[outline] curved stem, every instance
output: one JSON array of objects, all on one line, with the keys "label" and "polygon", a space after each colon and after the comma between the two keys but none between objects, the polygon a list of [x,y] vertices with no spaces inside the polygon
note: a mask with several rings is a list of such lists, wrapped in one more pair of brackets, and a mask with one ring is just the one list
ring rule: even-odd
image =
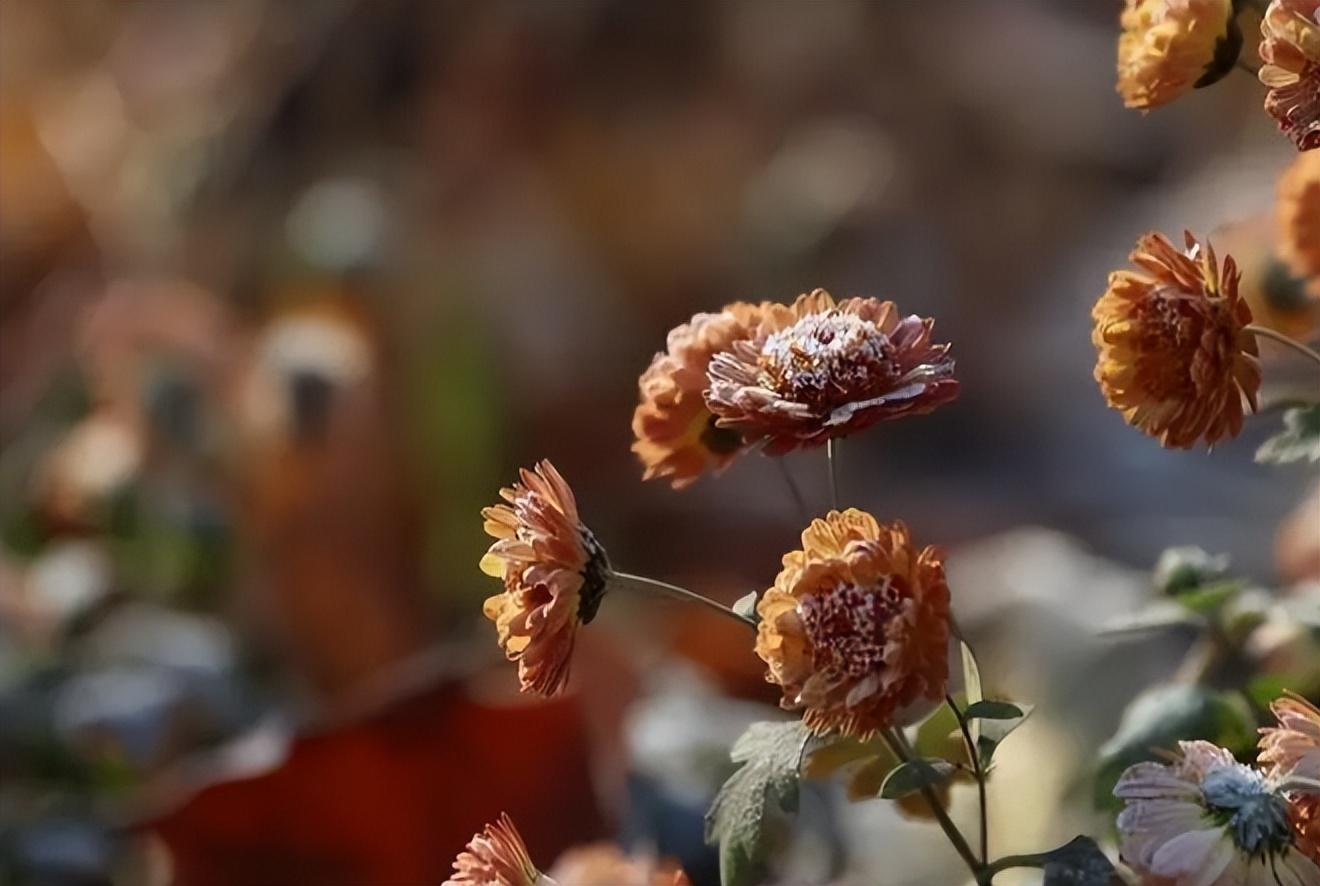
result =
[{"label": "curved stem", "polygon": [[980,856],[983,863],[989,859],[988,842],[988,833],[989,829],[986,775],[982,766],[979,752],[965,718],[952,696],[946,694],[945,700],[958,722],[968,756],[978,788],[980,815]]},{"label": "curved stem", "polygon": [[1290,348],[1309,359],[1320,366],[1320,353],[1288,336],[1269,328],[1256,324],[1249,324],[1243,328],[1259,337],[1264,337]]},{"label": "curved stem", "polygon": [[736,620],[754,629],[756,628],[756,621],[740,614],[728,607],[712,599],[675,585],[642,576],[613,571],[609,580],[611,584],[638,590],[656,592],[677,599],[700,604],[717,611],[722,615]]},{"label": "curved stem", "polygon": [[[982,871],[984,867],[976,858],[959,829],[950,818],[932,789],[928,785],[921,788],[921,795],[931,810],[948,839],[976,879],[978,883],[982,882]],[[910,748],[899,730],[891,728],[881,731],[879,735],[896,758],[903,762],[911,761]]]},{"label": "curved stem", "polygon": [[836,438],[830,438],[827,442],[827,455],[831,501],[831,505],[834,510],[839,510],[838,475],[838,442]]}]

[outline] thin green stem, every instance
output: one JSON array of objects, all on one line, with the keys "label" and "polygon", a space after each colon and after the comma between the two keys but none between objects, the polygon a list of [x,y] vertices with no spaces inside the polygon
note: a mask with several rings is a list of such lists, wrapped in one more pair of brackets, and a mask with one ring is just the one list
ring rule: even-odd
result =
[{"label": "thin green stem", "polygon": [[810,517],[810,511],[801,490],[783,458],[781,457],[774,460],[787,486],[798,513],[799,519],[806,523]]},{"label": "thin green stem", "polygon": [[610,580],[612,585],[644,591],[656,592],[677,599],[700,604],[716,611],[722,615],[738,621],[754,629],[756,628],[756,621],[740,614],[728,607],[712,599],[675,585],[645,577],[616,571],[611,573]]},{"label": "thin green stem", "polygon": [[[962,834],[948,815],[931,787],[927,785],[921,788],[921,794],[948,839],[978,882],[982,882],[981,873],[984,867],[976,858]],[[891,728],[878,733],[882,739],[896,758],[903,762],[911,761],[910,747],[899,730]]]},{"label": "thin green stem", "polygon": [[832,437],[827,442],[827,457],[832,508],[837,511],[839,509],[838,474],[838,440]]},{"label": "thin green stem", "polygon": [[1250,324],[1243,328],[1259,337],[1268,338],[1291,349],[1304,356],[1320,366],[1320,353],[1300,342],[1288,336],[1267,327],[1256,324]]},{"label": "thin green stem", "polygon": [[980,818],[980,856],[983,863],[989,860],[988,833],[989,829],[986,774],[981,764],[980,756],[966,719],[951,695],[946,694],[945,700],[958,722],[968,756],[978,787]]}]

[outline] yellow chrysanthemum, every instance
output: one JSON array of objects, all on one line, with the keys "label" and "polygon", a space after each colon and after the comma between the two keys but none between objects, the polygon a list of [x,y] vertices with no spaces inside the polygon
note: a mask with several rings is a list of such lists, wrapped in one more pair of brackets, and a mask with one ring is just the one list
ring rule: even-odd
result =
[{"label": "yellow chrysanthemum", "polygon": [[1226,256],[1221,270],[1212,247],[1202,249],[1190,233],[1186,234],[1187,253],[1179,251],[1162,234],[1150,233],[1141,238],[1129,258],[1140,268],[1111,273],[1108,289],[1093,308],[1093,341],[1099,353],[1094,375],[1109,405],[1123,414],[1128,423],[1159,439],[1165,447],[1190,448],[1202,439],[1208,444],[1238,434],[1242,427],[1244,402],[1254,411],[1261,378],[1254,336],[1244,328],[1251,322],[1251,312],[1238,293],[1238,274],[1234,260]]},{"label": "yellow chrysanthemum", "polygon": [[1128,0],[1120,18],[1122,31],[1118,44],[1117,89],[1127,107],[1148,110],[1170,102],[1196,87],[1214,82],[1231,68],[1240,48],[1241,36],[1232,27],[1232,0]]}]

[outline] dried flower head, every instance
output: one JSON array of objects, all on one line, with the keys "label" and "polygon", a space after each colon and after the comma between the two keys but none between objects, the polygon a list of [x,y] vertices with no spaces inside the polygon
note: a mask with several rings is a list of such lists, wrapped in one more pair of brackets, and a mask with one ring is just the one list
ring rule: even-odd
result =
[{"label": "dried flower head", "polygon": [[768,665],[767,680],[783,687],[782,708],[805,709],[804,723],[819,734],[833,730],[861,738],[909,718],[919,706],[944,698],[948,678],[949,594],[939,553],[932,547],[916,550],[903,523],[881,525],[870,515],[852,508],[815,520],[802,534],[802,549],[784,555],[782,571],[758,603],[759,622],[756,652]]},{"label": "dried flower head", "polygon": [[1124,771],[1113,793],[1127,804],[1117,819],[1123,859],[1148,882],[1180,886],[1314,886],[1320,882],[1320,869],[1293,845],[1288,802],[1274,783],[1259,772],[1236,762],[1230,752],[1204,741],[1180,742],[1180,754],[1170,763],[1141,762]]},{"label": "dried flower head", "polygon": [[1121,19],[1122,32],[1118,44],[1117,89],[1127,107],[1147,110],[1170,102],[1194,88],[1210,84],[1221,78],[1233,65],[1241,45],[1241,35],[1232,26],[1232,5],[1230,0],[1127,0]]},{"label": "dried flower head", "polygon": [[705,469],[721,470],[746,448],[741,433],[717,426],[715,417],[706,406],[707,371],[713,355],[752,335],[762,308],[741,302],[728,305],[720,313],[701,313],[669,332],[666,352],[657,354],[639,380],[640,401],[633,414],[632,427],[636,439],[632,447],[645,467],[644,479],[669,477],[674,488],[681,488],[694,482]]},{"label": "dried flower head", "polygon": [[506,503],[483,509],[484,530],[496,540],[480,563],[484,573],[504,580],[504,591],[487,599],[482,611],[496,626],[500,645],[509,659],[518,661],[521,690],[547,696],[559,692],[566,684],[577,628],[593,619],[603,597],[610,569],[604,551],[580,520],[571,488],[550,462],[544,459],[532,470],[520,470],[520,482],[499,492]]},{"label": "dried flower head", "polygon": [[1107,290],[1094,307],[1092,339],[1099,353],[1094,374],[1109,405],[1123,414],[1128,423],[1157,438],[1167,447],[1190,448],[1200,439],[1212,445],[1221,438],[1235,436],[1242,428],[1244,400],[1254,412],[1260,377],[1255,338],[1245,327],[1252,321],[1250,311],[1238,293],[1238,274],[1232,257],[1226,257],[1221,271],[1212,247],[1201,248],[1190,233],[1186,234],[1187,253],[1180,252],[1162,234],[1150,233],[1142,237],[1129,257],[1140,269],[1112,272]]},{"label": "dried flower head", "polygon": [[601,843],[572,849],[561,855],[552,868],[551,874],[557,882],[574,886],[690,886],[690,881],[682,870],[672,863],[663,862],[652,857],[627,855],[613,844]]},{"label": "dried flower head", "polygon": [[445,881],[444,886],[555,886],[555,882],[539,872],[532,863],[522,838],[508,815],[502,813],[496,823],[486,825],[483,831],[473,836],[462,853],[455,859],[453,875]]},{"label": "dried flower head", "polygon": [[912,316],[900,318],[892,302],[856,297],[837,303],[825,290],[819,289],[799,297],[792,306],[765,305],[757,332],[751,339],[735,342],[729,350],[715,355],[710,364],[707,402],[720,427],[738,431],[750,441],[765,440],[767,454],[779,454],[853,433],[880,421],[927,413],[955,398],[958,389],[948,345],[931,343],[933,320]]},{"label": "dried flower head", "polygon": [[1259,761],[1273,780],[1289,788],[1290,818],[1299,848],[1320,865],[1320,710],[1300,696],[1287,695],[1274,701],[1270,706],[1279,726],[1261,729]]},{"label": "dried flower head", "polygon": [[1260,80],[1269,88],[1264,107],[1276,120],[1281,131],[1288,135],[1301,151],[1320,147],[1320,0],[1272,0],[1262,22],[1262,40],[1259,51],[1264,63],[1259,73]]},{"label": "dried flower head", "polygon": [[1320,296],[1320,152],[1301,154],[1280,179],[1276,207],[1280,254],[1295,275],[1310,280],[1309,292],[1314,296]]}]

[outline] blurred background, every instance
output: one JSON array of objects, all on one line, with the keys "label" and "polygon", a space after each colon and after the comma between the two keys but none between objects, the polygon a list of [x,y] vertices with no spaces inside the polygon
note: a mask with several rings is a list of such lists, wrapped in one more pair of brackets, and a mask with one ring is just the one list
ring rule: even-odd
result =
[{"label": "blurred background", "polygon": [[[881,426],[841,446],[844,499],[948,549],[955,605],[980,648],[989,685],[1040,707],[1002,754],[993,814],[997,850],[1035,851],[1109,824],[1092,809],[1088,762],[1133,694],[1173,672],[1193,637],[1177,634],[1115,641],[1096,628],[1143,605],[1149,569],[1164,546],[1193,543],[1231,556],[1234,571],[1260,586],[1313,592],[1320,565],[1320,496],[1300,507],[1316,471],[1254,465],[1251,452],[1279,423],[1266,416],[1211,454],[1166,452],[1107,409],[1091,378],[1090,307],[1142,231],[1190,229],[1238,257],[1259,319],[1303,338],[1315,329],[1315,307],[1272,258],[1274,181],[1293,153],[1260,109],[1262,88],[1244,72],[1148,117],[1124,110],[1113,90],[1117,0],[643,2],[639,0],[1,1],[0,34],[0,881],[25,884],[436,884],[471,833],[507,809],[544,868],[567,847],[602,839],[682,861],[698,886],[718,880],[700,817],[729,766],[726,749],[750,720],[775,717],[772,694],[740,628],[666,601],[612,598],[578,645],[573,692],[549,703],[521,699],[479,604],[494,588],[475,565],[487,543],[477,514],[524,464],[552,458],[615,564],[731,601],[770,582],[804,524],[774,465],[754,455],[682,492],[643,482],[628,445],[637,378],[674,324],[737,299],[786,301],[811,288],[894,299],[902,310],[932,316],[958,358],[961,399],[928,418]],[[959,875],[939,832],[879,802],[847,806],[835,785],[815,784],[774,852],[775,881],[947,885]],[[1315,381],[1305,365],[1265,342],[1267,400]],[[814,512],[827,501],[822,452],[787,458]]]}]

